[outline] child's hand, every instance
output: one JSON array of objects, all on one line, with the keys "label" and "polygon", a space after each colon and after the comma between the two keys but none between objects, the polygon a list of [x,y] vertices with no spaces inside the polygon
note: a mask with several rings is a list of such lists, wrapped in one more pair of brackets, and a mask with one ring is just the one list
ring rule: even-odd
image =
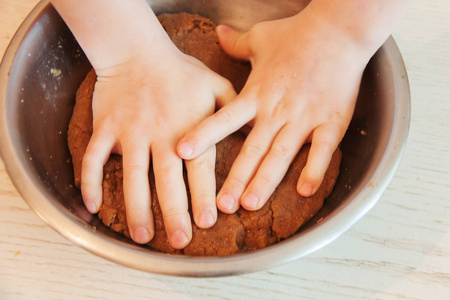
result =
[{"label": "child's hand", "polygon": [[[123,176],[125,201],[129,231],[133,240],[138,243],[147,243],[154,236],[154,231],[150,201],[150,188],[156,188],[169,241],[174,248],[184,248],[192,238],[191,220],[188,211],[186,188],[183,177],[183,163],[176,153],[176,144],[186,131],[214,112],[215,102],[226,103],[236,96],[231,84],[197,60],[181,53],[172,43],[145,0],[77,0],[51,0],[53,4],[76,37],[98,75],[98,81],[95,86],[93,101],[93,134],[83,159],[81,185],[83,198],[89,211],[94,214],[99,210],[102,200],[103,167],[111,152],[123,155]],[[208,147],[204,153],[193,160],[186,162],[194,220],[199,227],[206,228],[214,225],[217,215],[215,200],[215,147]],[[149,187],[148,177],[150,156],[155,176],[156,187]]]},{"label": "child's hand", "polygon": [[179,155],[187,160],[196,157],[212,145],[248,123],[254,125],[217,198],[217,207],[225,213],[234,213],[240,205],[249,210],[256,210],[263,206],[284,176],[291,162],[304,143],[311,142],[312,146],[307,164],[301,174],[297,186],[298,192],[304,196],[310,196],[319,188],[332,155],[343,137],[351,119],[358,93],[362,73],[369,59],[372,54],[345,34],[324,21],[314,17],[307,9],[295,17],[256,24],[249,32],[240,33],[225,26],[218,26],[219,40],[225,51],[236,58],[250,61],[253,68],[247,83],[238,97],[215,114],[205,120],[183,138],[178,145]]},{"label": "child's hand", "polygon": [[[171,245],[176,248],[181,248],[187,245],[192,236],[190,216],[188,212],[187,194],[183,176],[183,162],[176,154],[176,144],[186,131],[214,112],[216,98],[232,98],[236,95],[229,82],[211,71],[196,59],[183,54],[173,47],[168,47],[163,53],[145,52],[123,64],[102,70],[97,70],[98,80],[95,86],[93,102],[94,132],[83,159],[82,172],[82,195],[88,210],[92,213],[98,212],[102,199],[102,189],[103,167],[111,152],[123,154],[124,189],[128,226],[133,240],[139,243],[147,243],[153,237],[153,224],[149,190],[156,188],[163,215],[165,226]],[[195,223],[203,229],[214,225],[217,215],[215,200],[215,148],[213,147],[195,159],[186,162]],[[148,176],[150,155],[155,175],[156,187],[149,187]]]}]

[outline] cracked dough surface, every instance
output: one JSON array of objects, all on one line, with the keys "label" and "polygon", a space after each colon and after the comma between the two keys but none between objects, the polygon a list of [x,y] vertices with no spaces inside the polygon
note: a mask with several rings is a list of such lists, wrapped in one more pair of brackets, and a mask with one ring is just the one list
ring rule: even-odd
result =
[{"label": "cracked dough surface", "polygon": [[[321,208],[326,197],[331,193],[339,173],[341,154],[339,148],[335,151],[321,187],[313,196],[306,198],[299,195],[296,191],[296,184],[301,171],[305,165],[310,146],[305,145],[301,150],[290,167],[285,177],[264,207],[258,211],[250,212],[240,208],[235,214],[229,215],[219,212],[217,222],[211,229],[200,229],[193,224],[193,239],[187,247],[181,250],[176,250],[169,245],[159,204],[155,189],[152,189],[152,204],[155,226],[155,238],[148,244],[151,248],[163,252],[199,256],[220,256],[255,250],[275,243],[296,233],[300,227],[313,217]],[[182,51],[199,59],[209,67],[231,81],[238,92],[242,88],[250,71],[250,65],[232,60],[220,49],[215,31],[215,25],[208,19],[199,16],[182,13],[171,15],[160,15],[159,20],[173,41]],[[76,102],[69,126],[68,141],[74,167],[75,183],[79,188],[81,175],[81,162],[92,132],[92,96],[96,79],[95,73],[91,70],[77,92]],[[124,200],[121,156],[112,155],[104,167],[103,192],[103,203],[98,216],[102,222],[113,230],[130,237],[127,225]],[[218,144],[216,154],[216,174],[217,192],[222,185],[235,158],[238,154],[245,138],[241,133],[235,133]],[[153,171],[149,172],[150,187],[155,187]]]}]

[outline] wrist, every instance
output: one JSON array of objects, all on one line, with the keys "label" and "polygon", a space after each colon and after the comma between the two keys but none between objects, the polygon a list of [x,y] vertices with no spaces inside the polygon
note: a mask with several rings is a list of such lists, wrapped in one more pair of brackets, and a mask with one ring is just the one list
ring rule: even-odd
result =
[{"label": "wrist", "polygon": [[119,0],[51,0],[53,4],[74,35],[96,71],[109,68],[113,66],[122,64],[144,53],[165,52],[164,48],[173,47],[172,43],[149,6],[145,0],[131,0],[127,1]]},{"label": "wrist", "polygon": [[395,23],[405,8],[408,0],[379,0],[375,1],[359,0],[342,0],[338,1],[330,0],[312,0],[305,10],[315,22],[320,23],[323,27],[332,32],[336,39],[340,38],[355,46],[363,52],[366,52],[370,58],[389,36]]},{"label": "wrist", "polygon": [[[327,53],[342,61],[346,61],[353,66],[360,68],[364,68],[370,58],[376,50],[367,43],[354,35],[352,31],[346,30],[341,24],[337,24],[323,12],[314,8],[310,5],[294,17],[295,27],[300,28],[298,33],[307,36],[302,43],[308,43],[308,48],[312,48],[318,53]],[[324,48],[328,50],[324,52],[319,50]]]}]

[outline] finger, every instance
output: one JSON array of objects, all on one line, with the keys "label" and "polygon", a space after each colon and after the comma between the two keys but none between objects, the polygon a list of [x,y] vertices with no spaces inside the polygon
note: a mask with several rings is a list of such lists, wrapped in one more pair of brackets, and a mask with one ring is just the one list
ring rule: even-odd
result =
[{"label": "finger", "polygon": [[273,193],[285,175],[296,154],[298,153],[306,137],[307,133],[300,131],[296,125],[290,123],[281,129],[278,135],[275,139],[267,155],[257,171],[251,182],[250,182],[241,199],[241,205],[248,210],[256,210],[262,207],[267,201]]},{"label": "finger", "polygon": [[314,194],[320,186],[331,160],[332,155],[338,146],[345,132],[341,127],[334,124],[329,124],[318,127],[313,133],[311,146],[306,165],[302,171],[297,184],[297,190],[299,194],[305,197],[308,197]]},{"label": "finger", "polygon": [[191,219],[188,210],[188,206],[186,188],[183,176],[183,169],[182,160],[173,152],[172,147],[153,147],[153,165],[155,176],[155,180],[158,197],[168,238],[171,246],[177,249],[182,249],[190,242],[192,235]]},{"label": "finger", "polygon": [[186,134],[179,142],[177,148],[177,152],[180,157],[184,159],[193,159],[203,153],[212,146],[230,134],[236,131],[249,121],[254,118],[256,111],[256,106],[254,102],[244,100],[236,99],[221,109],[213,115],[205,119]]},{"label": "finger", "polygon": [[256,172],[256,171],[266,155],[274,138],[280,128],[271,127],[257,123],[255,127],[250,133],[243,145],[241,150],[234,163],[217,197],[217,205],[220,210],[225,213],[234,213],[239,207],[239,199]]},{"label": "finger", "polygon": [[103,168],[109,157],[115,142],[114,136],[102,133],[101,131],[94,131],[87,147],[82,161],[81,182],[81,189],[84,203],[87,209],[90,213],[97,213],[99,210],[102,203],[102,192]]},{"label": "finger", "polygon": [[123,143],[123,183],[127,221],[131,237],[136,243],[143,244],[147,243],[152,239],[154,234],[153,219],[151,209],[150,188],[148,179],[150,154],[148,145],[144,144]]},{"label": "finger", "polygon": [[209,228],[213,226],[217,219],[217,212],[215,200],[216,196],[215,165],[215,158],[216,156],[215,145],[200,156],[190,161],[185,162],[188,175],[189,188],[191,196],[191,200],[194,219],[197,226],[201,228]]},{"label": "finger", "polygon": [[237,59],[248,60],[252,54],[251,48],[247,38],[247,33],[239,32],[225,25],[219,25],[216,30],[219,40],[219,42],[224,51],[231,56]]},{"label": "finger", "polygon": [[212,83],[215,89],[216,107],[221,108],[235,99],[237,95],[231,82],[224,78],[214,73]]}]

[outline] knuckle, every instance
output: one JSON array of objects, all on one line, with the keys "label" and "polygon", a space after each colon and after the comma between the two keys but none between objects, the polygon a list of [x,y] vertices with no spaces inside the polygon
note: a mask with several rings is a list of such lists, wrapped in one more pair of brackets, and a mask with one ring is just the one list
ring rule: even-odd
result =
[{"label": "knuckle", "polygon": [[260,146],[260,145],[249,143],[249,144],[245,146],[244,151],[245,154],[252,157],[256,157],[258,158],[264,156],[266,152],[267,151]]},{"label": "knuckle", "polygon": [[224,123],[231,123],[231,122],[233,119],[233,117],[230,111],[226,109],[222,109],[217,112],[215,116],[216,116],[217,120]]},{"label": "knuckle", "polygon": [[208,171],[213,170],[214,168],[214,161],[209,160],[211,159],[201,158],[203,159],[195,159],[191,162],[194,168],[197,169]]},{"label": "knuckle", "polygon": [[321,130],[320,134],[313,134],[312,143],[313,143],[315,148],[317,149],[330,151],[334,151],[338,144],[340,140],[340,138],[336,136],[334,132],[326,131]]},{"label": "knuckle", "polygon": [[303,171],[301,175],[302,176],[302,180],[303,182],[311,184],[313,186],[319,186],[321,182],[323,179],[325,170],[323,171],[316,167],[310,165],[306,168]]},{"label": "knuckle", "polygon": [[84,156],[83,157],[82,164],[82,168],[86,169],[91,167],[92,166],[97,164],[99,160],[96,155],[93,154],[93,152],[86,152]]},{"label": "knuckle", "polygon": [[178,208],[179,207],[169,207],[171,208],[166,208],[166,209],[162,211],[165,220],[169,219],[172,220],[182,220],[188,213],[186,210]]},{"label": "knuckle", "polygon": [[182,179],[182,175],[178,174],[173,168],[169,168],[165,170],[160,170],[160,174],[157,176],[157,180],[159,181],[161,186],[171,186],[176,185],[176,184],[181,177]]},{"label": "knuckle", "polygon": [[264,173],[262,173],[257,175],[257,180],[255,180],[256,185],[258,186],[258,190],[265,189],[268,187],[272,186],[274,179],[270,174]]},{"label": "knuckle", "polygon": [[283,160],[284,161],[290,159],[290,149],[286,145],[279,143],[275,143],[272,148],[272,154],[276,157]]},{"label": "knuckle", "polygon": [[138,179],[142,176],[144,176],[148,173],[148,169],[143,163],[135,162],[129,162],[124,166],[123,171],[125,176],[129,179],[133,180]]},{"label": "knuckle", "polygon": [[81,188],[84,190],[91,191],[91,190],[96,188],[99,187],[98,184],[93,183],[95,182],[89,181],[87,180],[82,178],[81,183]]},{"label": "knuckle", "polygon": [[96,184],[92,182],[86,181],[82,181],[80,186],[82,193],[83,197],[87,199],[91,199],[94,201],[98,201],[99,199],[101,200],[102,189],[101,185]]},{"label": "knuckle", "polygon": [[317,138],[313,141],[315,145],[318,149],[325,150],[330,149],[332,146],[332,142],[328,139],[323,137],[321,138]]},{"label": "knuckle", "polygon": [[134,220],[134,223],[137,223],[142,220],[145,220],[149,214],[149,210],[146,210],[144,205],[144,207],[138,204],[137,202],[133,201],[129,201],[126,206],[126,212],[130,219]]},{"label": "knuckle", "polygon": [[192,192],[191,190],[191,197],[194,199],[192,200],[197,202],[204,203],[209,203],[214,200],[216,196],[215,192],[211,191],[200,191]]},{"label": "knuckle", "polygon": [[234,176],[227,178],[227,183],[228,187],[232,189],[238,189],[243,190],[246,185],[245,181],[242,179],[238,177]]},{"label": "knuckle", "polygon": [[142,171],[143,167],[143,165],[138,162],[128,162],[126,165],[126,172],[129,173],[138,173]]}]

